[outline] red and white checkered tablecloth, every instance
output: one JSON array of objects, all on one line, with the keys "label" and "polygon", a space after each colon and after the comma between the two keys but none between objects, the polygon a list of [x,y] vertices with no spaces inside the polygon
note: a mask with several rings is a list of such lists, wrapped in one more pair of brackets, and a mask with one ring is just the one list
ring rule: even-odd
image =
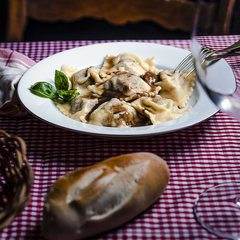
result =
[{"label": "red and white checkered tablecloth", "polygon": [[[0,117],[0,128],[10,134],[22,137],[27,145],[27,157],[32,168],[35,176],[31,192],[32,201],[25,209],[0,235],[0,239],[42,239],[40,232],[44,196],[52,183],[64,174],[76,169],[96,163],[112,156],[141,151],[147,151],[157,154],[166,160],[171,172],[170,182],[163,194],[153,206],[133,220],[114,230],[91,239],[111,240],[116,239],[136,239],[140,240],[147,239],[166,239],[170,240],[185,239],[218,239],[214,235],[201,228],[194,218],[193,209],[194,202],[203,190],[213,185],[230,180],[240,180],[240,123],[220,111],[215,115],[201,123],[177,132],[146,139],[130,140],[116,140],[100,139],[92,136],[71,132],[48,124],[31,115],[21,118]],[[32,42],[10,43],[0,43],[0,47],[7,48],[20,52],[37,62],[55,53],[72,48],[92,44],[96,44],[103,41],[55,41],[53,42]],[[138,40],[138,41],[169,45],[190,50],[190,40]],[[223,48],[239,40],[240,36],[209,37],[210,42],[219,48]],[[236,77],[240,79],[240,73],[237,73]]]}]

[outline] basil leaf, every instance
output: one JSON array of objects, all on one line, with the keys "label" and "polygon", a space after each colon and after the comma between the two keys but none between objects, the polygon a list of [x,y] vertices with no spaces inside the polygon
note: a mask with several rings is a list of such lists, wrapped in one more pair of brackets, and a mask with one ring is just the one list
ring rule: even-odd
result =
[{"label": "basil leaf", "polygon": [[78,89],[71,89],[66,91],[64,90],[58,90],[58,93],[61,95],[70,95],[74,93],[76,93],[74,92]]},{"label": "basil leaf", "polygon": [[33,85],[30,87],[30,91],[34,94],[42,97],[49,98],[56,101],[61,103],[65,103],[73,99],[81,93],[75,93],[77,89],[72,89],[68,90],[69,86],[69,81],[66,75],[60,71],[56,70],[55,71],[55,84],[56,88],[52,85],[50,83],[44,82],[38,82]]},{"label": "basil leaf", "polygon": [[30,90],[32,93],[41,97],[53,99],[57,99],[59,96],[56,90],[50,83],[44,82],[38,82],[36,83],[30,87]]},{"label": "basil leaf", "polygon": [[78,89],[71,89],[65,92],[67,92],[67,93],[71,94],[76,93],[74,92]]},{"label": "basil leaf", "polygon": [[76,89],[72,89],[67,91],[63,90],[58,90],[58,92],[60,96],[61,98],[62,96],[63,101],[66,102],[67,102],[73,99],[80,94],[79,92],[75,93],[73,93],[77,90]]},{"label": "basil leaf", "polygon": [[67,91],[69,88],[69,82],[67,77],[63,72],[56,70],[55,71],[55,85],[57,90],[63,90]]},{"label": "basil leaf", "polygon": [[81,94],[78,92],[76,93],[71,95],[71,99],[70,97],[69,101],[75,98]]}]

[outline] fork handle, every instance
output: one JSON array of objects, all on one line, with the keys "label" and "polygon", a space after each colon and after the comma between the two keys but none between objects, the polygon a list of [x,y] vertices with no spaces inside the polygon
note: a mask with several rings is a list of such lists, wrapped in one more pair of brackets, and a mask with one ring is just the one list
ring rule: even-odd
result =
[{"label": "fork handle", "polygon": [[224,49],[218,50],[214,52],[223,52],[238,49],[236,48],[240,48],[240,40],[236,42],[232,45]]},{"label": "fork handle", "polygon": [[223,58],[235,56],[240,56],[240,53],[230,53],[226,54],[219,55],[209,56],[204,59],[204,60],[208,61],[212,61],[219,60]]}]

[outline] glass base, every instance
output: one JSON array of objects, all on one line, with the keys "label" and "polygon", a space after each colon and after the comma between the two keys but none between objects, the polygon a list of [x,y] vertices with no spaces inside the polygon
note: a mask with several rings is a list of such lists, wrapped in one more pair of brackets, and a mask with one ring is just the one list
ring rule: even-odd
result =
[{"label": "glass base", "polygon": [[226,239],[230,239],[239,240],[240,238],[240,182],[235,181],[233,182],[228,182],[216,185],[205,190],[199,197],[195,203],[194,208],[194,213],[197,220],[202,227],[219,237]]}]

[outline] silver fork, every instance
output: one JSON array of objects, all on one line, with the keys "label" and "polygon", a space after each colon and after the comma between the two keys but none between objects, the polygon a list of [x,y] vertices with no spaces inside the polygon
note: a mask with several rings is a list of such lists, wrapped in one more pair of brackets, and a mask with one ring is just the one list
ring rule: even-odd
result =
[{"label": "silver fork", "polygon": [[[219,60],[219,59],[232,56],[239,56],[240,54],[238,53],[232,53],[220,55],[212,56],[213,54],[223,52],[230,51],[235,49],[240,48],[240,40],[228,47],[220,50],[215,50],[205,46],[202,47],[200,53],[202,61],[203,63],[205,60],[210,61]],[[177,70],[178,71],[180,72],[180,76],[182,76],[185,74],[184,78],[186,78],[195,70],[194,65],[193,57],[191,53],[189,55],[184,58],[176,68],[174,71],[174,74]]]}]

